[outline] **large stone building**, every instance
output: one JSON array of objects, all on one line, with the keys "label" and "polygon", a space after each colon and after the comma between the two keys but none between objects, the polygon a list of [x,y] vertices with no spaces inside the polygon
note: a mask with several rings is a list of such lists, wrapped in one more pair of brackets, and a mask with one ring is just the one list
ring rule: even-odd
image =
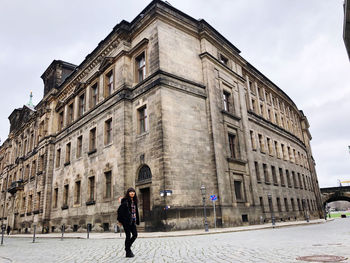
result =
[{"label": "large stone building", "polygon": [[[41,77],[44,83],[44,98],[34,107],[30,104],[14,110],[10,117],[10,133],[0,150],[1,221],[19,232],[31,231],[34,224],[42,231],[58,231],[63,223],[69,231],[85,231],[89,223],[95,231],[110,231],[115,225],[119,198],[129,186],[134,186],[140,199],[141,217],[146,230],[199,228],[203,226],[202,185],[206,186],[209,225],[214,225],[212,208],[208,195],[217,194],[216,208],[218,224],[224,226],[260,223],[270,221],[273,214],[277,220],[302,220],[307,215],[314,219],[323,215],[319,188],[311,150],[308,120],[287,95],[241,56],[239,50],[204,20],[196,20],[162,1],[154,0],[132,22],[122,21],[78,66],[55,59]],[[172,190],[172,195],[160,195],[163,190]]]}]

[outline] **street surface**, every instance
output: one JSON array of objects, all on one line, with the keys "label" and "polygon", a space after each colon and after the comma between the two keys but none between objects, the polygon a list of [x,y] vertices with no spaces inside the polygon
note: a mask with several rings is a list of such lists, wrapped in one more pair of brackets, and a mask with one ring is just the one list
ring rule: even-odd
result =
[{"label": "street surface", "polygon": [[[176,237],[150,238],[139,238],[134,242],[133,250],[136,258],[128,259],[124,258],[124,240],[120,238],[110,239],[66,239],[40,238],[34,244],[30,238],[23,238],[5,237],[4,244],[0,249],[0,262],[102,262],[199,262],[203,263],[212,262],[274,262],[278,263],[291,262],[306,262],[295,259],[302,256],[323,255],[341,256],[350,259],[350,218],[336,220],[322,224],[309,225],[227,233]],[[350,262],[349,259],[340,262]]]}]

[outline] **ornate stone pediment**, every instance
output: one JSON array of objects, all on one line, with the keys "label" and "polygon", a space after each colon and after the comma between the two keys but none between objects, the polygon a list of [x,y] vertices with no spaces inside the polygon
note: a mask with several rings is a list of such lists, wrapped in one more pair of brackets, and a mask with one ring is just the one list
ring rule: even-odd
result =
[{"label": "ornate stone pediment", "polygon": [[113,57],[104,57],[102,61],[99,68],[99,71],[102,72],[111,65],[112,65],[113,61]]}]

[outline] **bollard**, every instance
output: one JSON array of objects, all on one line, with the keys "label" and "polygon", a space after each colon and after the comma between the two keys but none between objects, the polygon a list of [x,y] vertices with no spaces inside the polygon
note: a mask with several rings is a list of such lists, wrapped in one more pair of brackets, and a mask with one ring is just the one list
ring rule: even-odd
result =
[{"label": "bollard", "polygon": [[3,241],[5,229],[5,225],[3,223],[1,227],[2,232],[1,237],[1,245],[3,245]]},{"label": "bollard", "polygon": [[65,228],[65,225],[63,224],[61,228],[62,233],[61,240],[62,242],[63,240]]},{"label": "bollard", "polygon": [[33,231],[33,243],[35,243],[36,233],[36,225],[34,225],[33,228],[34,228]]},{"label": "bollard", "polygon": [[89,239],[90,225],[91,224],[87,224],[87,239]]}]

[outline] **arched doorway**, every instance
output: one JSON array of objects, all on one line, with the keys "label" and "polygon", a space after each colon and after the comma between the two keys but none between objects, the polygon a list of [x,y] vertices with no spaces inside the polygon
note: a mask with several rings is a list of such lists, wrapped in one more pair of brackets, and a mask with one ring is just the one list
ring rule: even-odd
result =
[{"label": "arched doorway", "polygon": [[152,176],[151,169],[146,165],[142,165],[139,169],[137,178],[136,185],[139,191],[139,206],[141,209],[140,214],[140,218],[141,222],[147,221],[150,216],[151,208],[151,190]]}]

